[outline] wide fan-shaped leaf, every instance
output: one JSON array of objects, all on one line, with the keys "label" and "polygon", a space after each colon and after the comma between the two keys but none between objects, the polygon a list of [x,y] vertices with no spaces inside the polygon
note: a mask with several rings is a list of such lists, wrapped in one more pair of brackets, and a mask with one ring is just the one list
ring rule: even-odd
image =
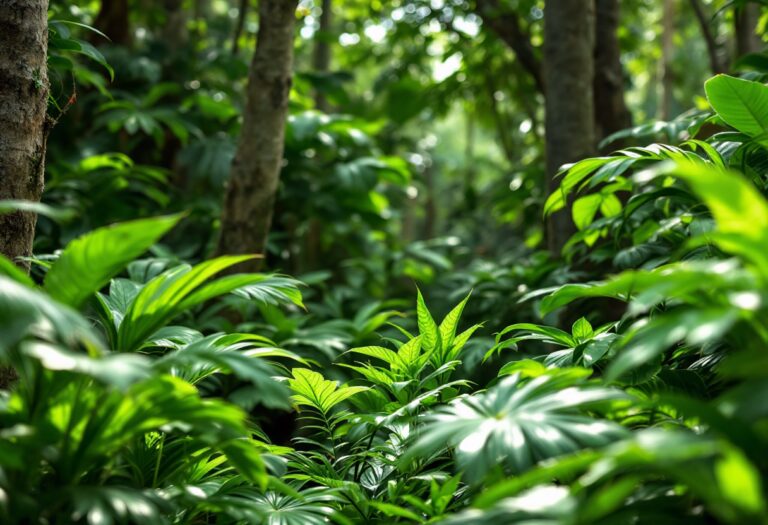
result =
[{"label": "wide fan-shaped leaf", "polygon": [[496,386],[483,393],[462,397],[428,415],[427,424],[421,435],[404,457],[405,462],[434,453],[446,446],[455,448],[457,467],[465,471],[470,480],[479,481],[486,473],[500,465],[509,470],[518,473],[526,470],[541,460],[565,454],[582,448],[602,446],[624,435],[625,431],[616,424],[584,415],[582,410],[596,404],[628,398],[621,391],[578,384],[572,376],[541,376],[523,384],[518,374],[503,380]]}]

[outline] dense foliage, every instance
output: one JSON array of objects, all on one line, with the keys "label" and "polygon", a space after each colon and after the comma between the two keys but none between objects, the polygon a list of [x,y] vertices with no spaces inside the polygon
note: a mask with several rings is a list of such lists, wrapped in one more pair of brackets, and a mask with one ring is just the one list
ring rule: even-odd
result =
[{"label": "dense foliage", "polygon": [[[670,121],[645,123],[604,139],[622,149],[562,166],[557,191],[545,194],[537,109],[521,117],[502,107],[511,93],[520,107],[536,106],[530,78],[510,74],[483,99],[475,94],[494,75],[483,67],[504,60],[497,37],[483,33],[481,50],[469,51],[481,25],[466,2],[414,2],[391,9],[351,2],[342,38],[354,39],[383,27],[394,57],[391,69],[409,69],[412,77],[373,69],[366,54],[382,53],[374,39],[341,53],[339,71],[304,71],[306,37],[297,41],[297,68],[274,223],[265,259],[268,272],[240,272],[238,265],[258,255],[212,255],[223,188],[235,150],[247,62],[223,44],[235,17],[213,13],[186,21],[194,37],[182,44],[158,29],[134,45],[94,46],[88,32],[89,8],[51,6],[49,68],[60,77],[49,104],[59,120],[50,140],[44,202],[0,201],[0,214],[22,210],[40,215],[30,275],[0,255],[0,363],[18,378],[0,397],[0,523],[166,524],[253,523],[291,525],[379,523],[484,524],[768,523],[768,356],[768,95],[766,54],[742,58],[743,75],[713,75],[696,107]],[[481,146],[456,165],[451,146],[435,146],[457,113],[478,121]],[[566,210],[577,230],[560,255],[540,250],[544,217]],[[464,54],[460,66],[439,81],[428,73],[435,57],[415,50],[413,42],[439,47],[445,59]],[[527,30],[539,36],[537,2],[520,2]],[[133,18],[152,30],[169,13],[154,6]],[[633,66],[644,54],[629,26],[622,28]],[[645,2],[628,2],[633,18],[649,17]],[[248,15],[233,44],[252,40]],[[513,127],[497,150],[486,136]],[[438,113],[443,122],[418,135]],[[64,104],[73,81],[80,95]],[[512,172],[502,166],[523,150]],[[345,72],[359,64],[361,80]],[[376,93],[356,91],[368,81]]]}]

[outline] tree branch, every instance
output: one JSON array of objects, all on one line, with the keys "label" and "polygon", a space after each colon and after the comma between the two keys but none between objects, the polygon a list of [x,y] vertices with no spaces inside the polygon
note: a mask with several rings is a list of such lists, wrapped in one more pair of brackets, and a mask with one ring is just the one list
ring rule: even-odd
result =
[{"label": "tree branch", "polygon": [[477,12],[487,26],[503,41],[510,47],[523,67],[532,77],[538,91],[544,94],[544,86],[541,62],[531,42],[530,36],[521,28],[520,19],[516,12],[502,10],[498,0],[476,0]]},{"label": "tree branch", "polygon": [[720,62],[717,51],[717,45],[715,37],[712,32],[709,24],[710,20],[705,13],[702,4],[697,0],[690,0],[690,3],[698,20],[701,29],[702,35],[705,41],[709,57],[711,68],[714,74],[723,73],[725,69]]}]

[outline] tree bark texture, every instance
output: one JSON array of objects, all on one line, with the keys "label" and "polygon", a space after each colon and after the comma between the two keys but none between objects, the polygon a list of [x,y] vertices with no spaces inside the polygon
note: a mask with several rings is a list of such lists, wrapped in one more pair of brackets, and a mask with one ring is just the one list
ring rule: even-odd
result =
[{"label": "tree bark texture", "polygon": [[[544,54],[543,77],[546,88],[545,124],[546,134],[546,164],[548,189],[551,193],[558,188],[560,180],[554,177],[562,165],[580,160],[595,154],[594,107],[593,88],[594,70],[595,7],[593,0],[547,1],[544,14]],[[552,215],[549,219],[547,230],[548,248],[558,256],[566,242],[575,230],[567,211],[562,211]]]},{"label": "tree bark texture", "polygon": [[[616,132],[630,127],[632,123],[631,115],[626,105],[624,97],[624,86],[620,47],[617,33],[620,19],[620,5],[619,0],[595,0],[596,14],[594,68],[594,86],[595,131],[596,139],[599,141]],[[613,150],[620,149],[624,145],[617,143],[613,143],[606,146],[607,150]]]},{"label": "tree bark texture", "polygon": [[734,27],[736,46],[736,59],[747,54],[760,52],[764,46],[761,38],[756,32],[756,28],[761,12],[761,6],[755,3],[748,3],[735,10],[734,17]]},{"label": "tree bark texture", "polygon": [[[47,75],[47,0],[0,0],[0,99],[0,199],[16,199],[39,201],[43,190],[47,127],[46,112],[49,87]],[[29,264],[15,259],[32,254],[36,216],[30,213],[17,212],[0,216],[0,252],[28,271]]]},{"label": "tree bark texture", "polygon": [[[100,9],[93,23],[94,27],[103,33],[116,45],[129,45],[132,41],[130,28],[128,0],[101,0],[101,4]],[[94,34],[91,38],[92,42],[97,45],[104,44],[104,39],[100,35]]]},{"label": "tree bark texture", "polygon": [[[295,15],[298,0],[260,0],[259,5],[259,26],[256,49],[250,68],[245,114],[237,151],[232,166],[224,203],[220,237],[217,251],[221,254],[263,253],[270,227],[283,157],[284,137],[292,75]],[[256,270],[261,266],[253,260],[239,269]]]}]

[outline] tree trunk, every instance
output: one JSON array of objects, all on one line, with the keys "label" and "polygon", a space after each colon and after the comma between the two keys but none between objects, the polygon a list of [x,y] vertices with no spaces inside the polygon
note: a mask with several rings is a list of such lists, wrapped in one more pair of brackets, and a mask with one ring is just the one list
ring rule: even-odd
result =
[{"label": "tree trunk", "polygon": [[[49,87],[47,75],[47,18],[48,0],[0,0],[0,72],[0,199],[16,199],[39,201],[43,190],[45,153],[48,125],[46,113]],[[0,253],[17,263],[24,270],[29,271],[29,263],[17,260],[17,257],[31,256],[36,222],[36,214],[16,212],[0,216]],[[12,367],[0,366],[0,389],[6,390],[19,378]]]},{"label": "tree trunk", "polygon": [[674,47],[673,41],[675,25],[675,11],[674,0],[664,0],[663,7],[661,44],[662,58],[659,71],[661,77],[660,110],[659,116],[661,120],[667,121],[672,118],[672,108],[674,101],[674,74],[672,66]]},{"label": "tree trunk", "polygon": [[239,0],[238,15],[232,41],[232,55],[238,55],[239,51],[239,41],[243,31],[247,14],[249,2],[248,0]]},{"label": "tree trunk", "polygon": [[165,24],[162,31],[162,36],[168,50],[174,53],[177,53],[184,48],[188,40],[187,15],[183,7],[183,0],[164,0],[164,4],[166,15]]},{"label": "tree trunk", "polygon": [[[330,70],[331,56],[330,39],[331,41],[332,11],[332,0],[322,0],[321,11],[319,22],[319,31],[315,34],[312,63],[314,71],[321,74],[326,73]],[[326,113],[331,109],[328,103],[321,91],[315,91],[316,108]]]},{"label": "tree trunk", "polygon": [[[47,0],[0,0],[0,108],[0,199],[40,200],[44,182],[44,167],[47,131],[46,112],[49,87],[48,83],[46,58],[47,48]],[[32,213],[17,212],[0,216],[0,252],[28,271],[29,264],[15,259],[31,255],[36,218]]]},{"label": "tree trunk", "polygon": [[[232,166],[223,209],[221,232],[217,251],[221,254],[263,253],[270,226],[283,156],[284,136],[292,77],[292,57],[293,53],[296,0],[261,0],[259,4],[259,26],[256,49],[250,68],[246,106],[240,140]],[[261,265],[253,261],[244,266],[249,270],[256,270]]]},{"label": "tree trunk", "polygon": [[[595,4],[596,8],[594,84],[595,134],[598,142],[611,134],[627,128],[632,125],[631,115],[625,103],[624,96],[624,86],[622,65],[620,60],[621,54],[617,33],[620,19],[620,7],[619,0],[596,0]],[[620,143],[614,142],[606,146],[605,154],[624,146]]]},{"label": "tree trunk", "polygon": [[[100,9],[93,23],[94,28],[102,32],[110,39],[112,43],[119,45],[129,45],[132,39],[130,29],[128,0],[101,0],[101,4]],[[91,37],[93,43],[97,45],[105,43],[104,38],[94,33]]]},{"label": "tree trunk", "polygon": [[[553,1],[546,2],[544,17],[544,52],[543,77],[546,88],[546,164],[548,187],[550,193],[558,188],[560,180],[554,177],[562,165],[594,155],[595,149],[593,80],[594,76],[594,59],[595,17],[594,0]],[[562,211],[552,215],[548,223],[547,240],[549,249],[558,256],[566,242],[575,230],[567,212]]]},{"label": "tree trunk", "polygon": [[716,37],[710,26],[712,19],[705,13],[704,9],[699,0],[690,0],[691,6],[698,21],[707,49],[711,69],[714,74],[723,73],[725,70],[719,56],[719,52]]},{"label": "tree trunk", "polygon": [[735,10],[734,17],[734,24],[736,47],[736,58],[752,53],[757,53],[761,51],[763,47],[762,40],[756,31],[756,27],[761,14],[761,7],[755,3],[748,3]]}]

